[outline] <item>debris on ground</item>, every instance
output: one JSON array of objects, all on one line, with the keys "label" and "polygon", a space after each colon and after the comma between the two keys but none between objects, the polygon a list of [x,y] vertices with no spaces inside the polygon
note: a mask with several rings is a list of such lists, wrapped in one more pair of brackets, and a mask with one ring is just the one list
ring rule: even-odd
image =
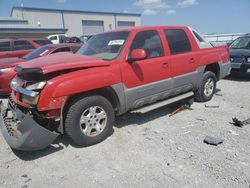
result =
[{"label": "debris on ground", "polygon": [[207,123],[207,120],[205,119],[200,118],[196,118],[197,121],[202,121],[203,123]]},{"label": "debris on ground", "polygon": [[233,123],[230,124],[234,124],[232,125],[239,127],[244,127],[242,126],[246,125],[250,124],[250,118],[246,120],[242,121],[241,121],[235,117],[236,118],[232,118]]},{"label": "debris on ground", "polygon": [[211,105],[205,104],[205,107],[208,108],[219,108],[221,106],[214,104],[216,105]]},{"label": "debris on ground", "polygon": [[27,174],[23,174],[22,176],[21,174],[21,177],[26,178],[29,176]]},{"label": "debris on ground", "polygon": [[233,123],[232,124],[238,127],[243,127],[243,125],[242,121],[241,121],[236,118],[232,118]]},{"label": "debris on ground", "polygon": [[206,119],[198,118],[196,118],[196,120],[201,121],[208,121]]},{"label": "debris on ground", "polygon": [[232,130],[229,130],[228,132],[233,135],[234,135],[238,136],[239,134]]},{"label": "debris on ground", "polygon": [[210,136],[206,136],[204,140],[204,144],[205,143],[216,146],[223,143],[225,141],[222,139]]},{"label": "debris on ground", "polygon": [[31,181],[31,178],[27,178],[29,179],[25,180],[25,183],[27,183]]},{"label": "debris on ground", "polygon": [[191,109],[190,104],[186,104],[182,105],[183,106],[176,108],[178,109],[174,109],[170,114],[169,117],[171,117],[176,114],[182,111],[187,110],[192,110],[192,107]]},{"label": "debris on ground", "polygon": [[183,133],[180,135],[185,135],[191,133],[193,131],[187,131]]}]

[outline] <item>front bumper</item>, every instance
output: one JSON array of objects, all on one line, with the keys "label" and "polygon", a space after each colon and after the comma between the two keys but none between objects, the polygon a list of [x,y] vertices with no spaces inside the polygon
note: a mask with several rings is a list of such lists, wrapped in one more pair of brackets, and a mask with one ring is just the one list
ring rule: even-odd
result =
[{"label": "front bumper", "polygon": [[10,101],[8,107],[5,107],[1,102],[0,107],[0,125],[3,136],[11,148],[18,150],[31,151],[43,149],[52,143],[59,135],[59,134],[55,132],[51,132],[51,131],[39,125],[32,117],[29,113],[25,114],[17,107],[13,106]]},{"label": "front bumper", "polygon": [[226,62],[228,63],[219,63],[220,69],[220,75],[219,79],[221,79],[229,75],[231,70],[231,66],[230,62]]},{"label": "front bumper", "polygon": [[246,73],[250,73],[250,63],[241,63],[231,62],[231,68],[232,66],[231,72],[239,72]]}]

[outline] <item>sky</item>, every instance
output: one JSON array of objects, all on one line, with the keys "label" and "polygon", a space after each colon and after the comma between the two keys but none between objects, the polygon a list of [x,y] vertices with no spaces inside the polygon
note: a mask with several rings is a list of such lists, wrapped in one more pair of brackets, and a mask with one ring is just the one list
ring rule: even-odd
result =
[{"label": "sky", "polygon": [[28,7],[45,8],[79,10],[93,11],[110,12],[137,13],[142,14],[142,25],[185,25],[193,27],[202,34],[221,33],[250,33],[250,0],[118,0],[44,0],[0,0],[0,17],[5,17],[9,16],[13,6],[21,6]]}]

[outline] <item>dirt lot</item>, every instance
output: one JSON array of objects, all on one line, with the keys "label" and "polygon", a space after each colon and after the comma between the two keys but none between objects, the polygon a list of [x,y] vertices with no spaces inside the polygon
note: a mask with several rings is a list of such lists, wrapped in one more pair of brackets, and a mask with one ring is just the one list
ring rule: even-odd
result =
[{"label": "dirt lot", "polygon": [[[60,137],[53,145],[43,151],[33,152],[13,152],[5,142],[2,136],[0,136],[0,187],[96,187],[141,187],[145,188],[164,187],[250,187],[250,124],[240,128],[230,125],[231,118],[236,117],[243,120],[250,118],[250,79],[231,78],[220,81],[217,86],[218,90],[212,101],[207,103],[194,103],[191,110],[183,111],[169,118],[170,107],[164,107],[145,114],[129,113],[118,118],[115,126],[113,135],[105,141],[97,145],[86,148],[77,148],[64,136]],[[224,139],[224,144],[213,146],[203,143],[203,139],[207,135],[215,136]],[[204,105],[213,106],[219,105],[219,108],[209,108]]]}]

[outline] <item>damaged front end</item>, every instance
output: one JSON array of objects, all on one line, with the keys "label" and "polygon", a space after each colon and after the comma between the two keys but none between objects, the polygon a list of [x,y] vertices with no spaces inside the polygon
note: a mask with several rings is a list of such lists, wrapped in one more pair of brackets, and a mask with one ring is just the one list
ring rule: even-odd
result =
[{"label": "damaged front end", "polygon": [[43,127],[36,122],[33,117],[31,113],[24,113],[13,103],[9,99],[8,107],[5,107],[1,102],[0,107],[0,125],[2,133],[6,141],[10,146],[12,148],[18,150],[32,151],[46,148],[49,145],[59,136],[59,133],[53,132]]},{"label": "damaged front end", "polygon": [[0,125],[2,133],[6,141],[10,146],[12,148],[18,150],[32,151],[46,148],[49,145],[59,136],[59,133],[46,129],[36,122],[34,118],[32,113],[27,111],[25,114],[10,98],[8,102],[8,107],[4,106],[1,102],[0,107]]},{"label": "damaged front end", "polygon": [[35,107],[39,98],[39,90],[43,88],[46,83],[39,80],[37,80],[30,85],[24,84],[20,78],[15,78],[11,84],[13,91],[7,105],[0,104],[0,125],[2,133],[6,141],[10,146],[12,148],[18,150],[23,150],[30,151],[39,150],[45,148],[53,142],[60,134],[54,130],[48,129],[48,127],[42,126],[44,124],[39,121],[37,116]]}]

